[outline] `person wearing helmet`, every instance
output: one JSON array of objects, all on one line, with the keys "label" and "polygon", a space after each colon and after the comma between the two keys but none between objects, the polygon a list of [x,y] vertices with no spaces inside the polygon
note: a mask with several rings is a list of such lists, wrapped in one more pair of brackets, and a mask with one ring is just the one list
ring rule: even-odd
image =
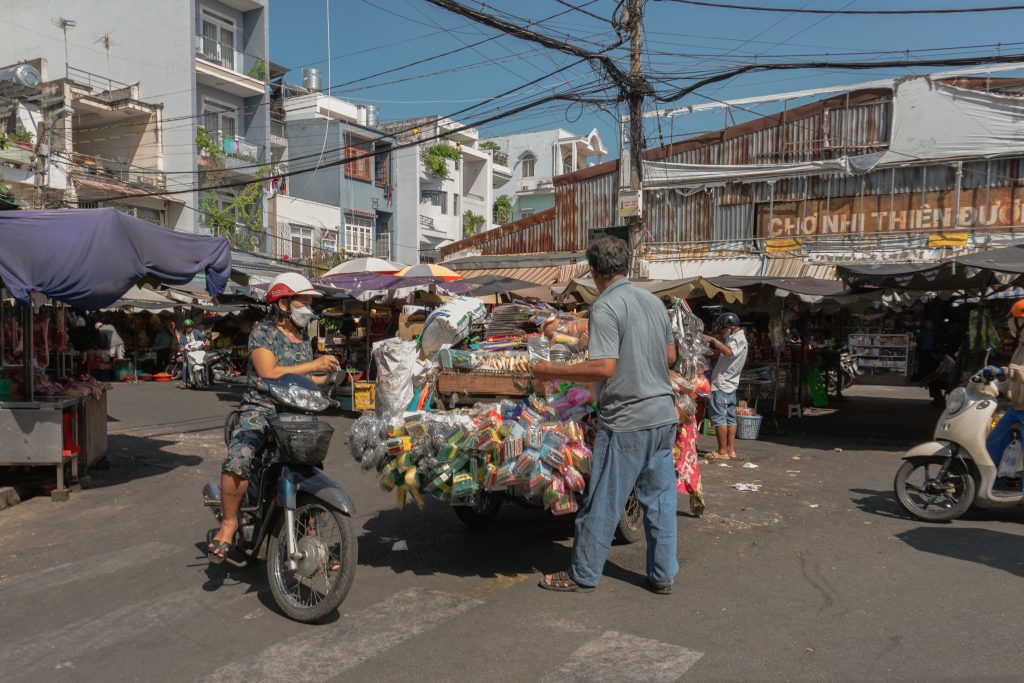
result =
[{"label": "person wearing helmet", "polygon": [[713,459],[732,459],[736,458],[735,445],[737,425],[736,412],[737,398],[736,393],[747,354],[747,341],[738,317],[735,313],[727,311],[719,315],[712,327],[718,336],[705,335],[713,352],[719,355],[712,373],[711,384],[712,391],[707,403],[708,415],[716,432],[718,447],[716,451],[707,456]]},{"label": "person wearing helmet", "polygon": [[192,350],[196,350],[200,348],[209,350],[210,346],[210,342],[206,337],[204,333],[196,328],[192,319],[187,318],[182,322],[183,330],[178,340],[179,347],[184,353],[184,361],[182,369],[182,376],[183,382],[179,388],[184,388],[188,386],[189,378],[189,362],[188,351]]},{"label": "person wearing helmet", "polygon": [[[328,380],[324,373],[332,373],[340,367],[337,359],[328,355],[315,357],[306,330],[307,326],[316,316],[311,307],[312,299],[321,295],[304,276],[294,273],[285,273],[274,279],[266,294],[271,313],[266,320],[254,325],[249,337],[249,375],[269,379],[275,379],[287,374],[307,375],[320,385]],[[277,411],[273,401],[253,389],[245,393],[239,406],[239,419],[230,439],[227,456],[222,464],[221,484],[223,517],[220,528],[209,545],[208,554],[211,563],[221,563],[230,551],[233,538],[238,526],[238,513],[248,485],[253,456],[264,446],[266,418]]]},{"label": "person wearing helmet", "polygon": [[1018,425],[1024,430],[1024,299],[1014,302],[1007,320],[1007,325],[1010,334],[1018,344],[1007,367],[1002,368],[987,366],[983,371],[986,377],[992,379],[1005,379],[1004,387],[1012,404],[988,435],[986,443],[987,450],[997,466],[1013,438],[1012,429]]}]

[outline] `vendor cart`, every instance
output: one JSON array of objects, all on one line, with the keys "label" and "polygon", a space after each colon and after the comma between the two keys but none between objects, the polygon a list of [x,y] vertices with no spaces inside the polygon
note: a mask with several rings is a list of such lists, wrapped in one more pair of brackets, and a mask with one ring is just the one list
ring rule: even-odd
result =
[{"label": "vendor cart", "polygon": [[544,387],[542,383],[535,387],[530,374],[513,374],[478,370],[474,371],[442,370],[437,377],[437,396],[445,408],[453,408],[459,405],[468,405],[490,399],[513,398],[524,398],[533,393],[544,395]]}]

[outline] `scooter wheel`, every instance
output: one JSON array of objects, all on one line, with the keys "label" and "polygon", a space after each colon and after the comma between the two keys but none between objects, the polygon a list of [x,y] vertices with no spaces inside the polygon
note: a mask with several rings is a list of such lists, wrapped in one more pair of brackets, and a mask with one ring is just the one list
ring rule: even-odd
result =
[{"label": "scooter wheel", "polygon": [[901,507],[909,514],[920,520],[930,522],[947,522],[958,518],[965,513],[975,499],[976,485],[974,478],[961,462],[954,460],[943,479],[938,478],[943,466],[948,460],[949,456],[927,456],[907,459],[897,471],[894,481],[894,492]]}]

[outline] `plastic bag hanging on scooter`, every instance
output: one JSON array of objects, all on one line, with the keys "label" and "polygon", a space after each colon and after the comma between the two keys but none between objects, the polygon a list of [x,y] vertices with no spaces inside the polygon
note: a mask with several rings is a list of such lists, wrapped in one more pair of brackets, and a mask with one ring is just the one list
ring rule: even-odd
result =
[{"label": "plastic bag hanging on scooter", "polygon": [[997,476],[1010,479],[1014,479],[1020,476],[1022,469],[1024,469],[1024,451],[1022,451],[1021,443],[1019,438],[1015,437],[1004,451],[998,464]]}]

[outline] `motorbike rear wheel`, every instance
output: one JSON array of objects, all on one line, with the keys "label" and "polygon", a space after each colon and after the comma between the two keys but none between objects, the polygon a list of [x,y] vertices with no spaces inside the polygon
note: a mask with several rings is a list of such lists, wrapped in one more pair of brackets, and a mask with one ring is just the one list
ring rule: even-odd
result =
[{"label": "motorbike rear wheel", "polygon": [[352,520],[341,512],[312,497],[300,495],[295,513],[295,530],[298,551],[305,554],[294,571],[288,568],[287,533],[284,514],[279,516],[269,543],[267,555],[267,571],[271,592],[279,608],[291,619],[304,623],[317,622],[336,610],[350,590],[355,574],[357,559],[356,537]]},{"label": "motorbike rear wheel", "polygon": [[636,543],[644,537],[643,508],[636,496],[635,492],[631,492],[615,532],[615,540],[623,544],[629,544]]},{"label": "motorbike rear wheel", "polygon": [[954,460],[943,479],[939,479],[942,466],[948,461],[948,456],[927,456],[907,459],[897,471],[894,481],[894,492],[901,507],[908,513],[919,520],[931,522],[944,522],[959,518],[973,503],[976,493],[976,481],[961,462]]}]

